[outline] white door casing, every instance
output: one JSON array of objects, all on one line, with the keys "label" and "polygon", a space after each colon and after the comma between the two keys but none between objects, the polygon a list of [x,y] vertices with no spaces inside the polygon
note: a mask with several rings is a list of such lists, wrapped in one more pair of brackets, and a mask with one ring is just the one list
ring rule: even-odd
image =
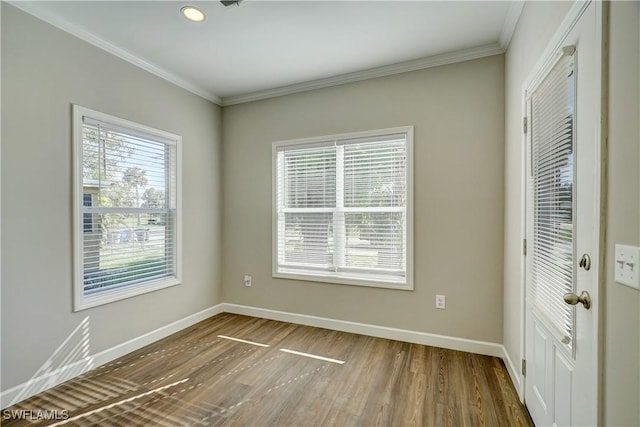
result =
[{"label": "white door casing", "polygon": [[[526,372],[525,380],[525,402],[536,425],[598,425],[598,286],[600,255],[601,139],[602,97],[601,52],[603,4],[594,2],[576,3],[525,85],[527,144],[526,157],[527,204],[526,215],[527,243],[524,316]],[[558,264],[565,263],[568,269],[563,270],[573,293],[578,294],[585,290],[591,295],[592,303],[588,310],[579,303],[563,314],[564,301],[558,301],[564,292],[546,293],[546,298],[535,298],[535,282],[542,276],[549,280],[547,270],[556,268],[539,261],[535,253],[534,221],[538,221],[536,233],[546,233],[544,221],[533,214],[534,203],[529,201],[534,183],[532,165],[536,160],[534,152],[530,144],[541,144],[540,139],[532,136],[543,121],[554,120],[545,114],[531,114],[537,90],[545,90],[550,93],[557,89],[544,80],[559,66],[567,68],[572,70],[575,86],[573,109],[573,150],[572,223],[571,260],[568,264],[554,248],[543,248],[547,257],[557,256]],[[584,254],[590,255],[591,265],[589,271],[577,265]],[[555,139],[547,138],[546,145]]]}]

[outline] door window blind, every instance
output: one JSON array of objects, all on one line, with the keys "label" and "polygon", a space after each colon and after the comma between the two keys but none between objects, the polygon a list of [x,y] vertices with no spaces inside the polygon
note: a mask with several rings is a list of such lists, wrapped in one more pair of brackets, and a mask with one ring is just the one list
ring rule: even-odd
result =
[{"label": "door window blind", "polygon": [[83,194],[82,287],[84,294],[88,296],[113,290],[119,288],[176,276],[177,153],[176,141],[84,116],[82,120],[82,190]]},{"label": "door window blind", "polygon": [[528,242],[530,242],[528,254],[528,300],[535,308],[560,335],[560,339],[570,346],[573,340],[574,320],[574,308],[563,302],[563,294],[574,291],[574,154],[574,95],[575,81],[573,56],[564,55],[555,65],[530,96],[528,105],[531,127],[529,135],[528,224]]},{"label": "door window blind", "polygon": [[406,132],[362,137],[346,137],[304,144],[284,144],[275,146],[275,208],[276,212],[275,273],[315,276],[327,281],[338,278],[374,282],[384,282],[407,285],[407,210],[409,193],[408,188],[408,140]]}]

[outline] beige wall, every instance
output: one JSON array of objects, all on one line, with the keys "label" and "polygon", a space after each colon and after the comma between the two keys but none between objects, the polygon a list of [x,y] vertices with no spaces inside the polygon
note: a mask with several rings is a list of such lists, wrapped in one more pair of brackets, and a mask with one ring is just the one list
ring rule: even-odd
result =
[{"label": "beige wall", "polygon": [[[221,109],[210,103],[78,39],[2,3],[2,312],[1,348],[2,391],[28,380],[85,317],[90,317],[91,352],[95,353],[136,337],[220,302],[221,180]],[[183,136],[184,172],[183,176],[184,248],[182,285],[72,314],[72,226],[71,107],[72,102]]]},{"label": "beige wall", "polygon": [[610,47],[609,121],[607,202],[608,206],[606,253],[605,310],[603,336],[604,340],[604,418],[606,425],[640,426],[640,292],[614,282],[615,257],[614,248],[616,243],[640,246],[640,35],[640,2],[631,2],[612,2],[610,10]]},{"label": "beige wall", "polygon": [[[614,243],[640,244],[640,140],[638,105],[640,101],[639,77],[640,21],[639,3],[612,2],[610,28],[610,104],[607,201],[605,282],[602,286],[603,343],[602,372],[603,389],[601,414],[603,425],[640,426],[640,292],[615,283],[613,279],[614,255]],[[522,219],[522,141],[521,137],[522,103],[522,84],[572,4],[568,2],[527,2],[506,55],[505,186],[505,233],[504,344],[511,359],[517,363],[521,358],[522,331],[520,321],[522,313],[520,250]]]},{"label": "beige wall", "polygon": [[[486,341],[500,343],[502,339],[503,143],[504,91],[503,56],[492,57],[224,108],[223,116],[224,164],[223,298],[226,302]],[[280,140],[400,126],[413,124],[415,132],[415,292],[275,279],[271,275],[271,142]],[[447,310],[435,310],[435,296],[438,292],[447,296]],[[243,274],[253,274],[253,287],[245,288],[242,282]]]}]

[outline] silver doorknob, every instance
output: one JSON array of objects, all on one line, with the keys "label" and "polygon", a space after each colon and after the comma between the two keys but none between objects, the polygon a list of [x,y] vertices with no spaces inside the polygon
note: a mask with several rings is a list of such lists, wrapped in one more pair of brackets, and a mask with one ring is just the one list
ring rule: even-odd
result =
[{"label": "silver doorknob", "polygon": [[583,304],[585,309],[590,309],[591,305],[591,297],[587,291],[583,291],[579,296],[573,293],[564,294],[563,298],[565,302],[570,305],[576,305],[579,303]]}]

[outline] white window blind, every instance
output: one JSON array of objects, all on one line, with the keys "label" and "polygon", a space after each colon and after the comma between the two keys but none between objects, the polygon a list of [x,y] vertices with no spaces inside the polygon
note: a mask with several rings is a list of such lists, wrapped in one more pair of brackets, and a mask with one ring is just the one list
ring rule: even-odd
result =
[{"label": "white window blind", "polygon": [[107,116],[103,114],[76,107],[78,124],[76,147],[78,171],[76,181],[81,222],[76,221],[76,276],[77,308],[103,303],[177,283],[179,251],[178,240],[178,189],[179,137]]},{"label": "white window blind", "polygon": [[274,275],[286,277],[290,275],[330,282],[381,285],[388,284],[392,287],[409,287],[408,262],[411,253],[408,241],[410,194],[409,184],[411,129],[404,128],[380,133],[342,135],[332,138],[280,143],[274,145],[275,178]]},{"label": "white window blind", "polygon": [[575,79],[572,55],[562,57],[530,96],[528,106],[531,123],[529,135],[529,162],[528,241],[531,247],[528,256],[528,299],[538,312],[561,336],[562,341],[571,347],[574,336],[574,307],[563,303],[563,294],[574,291],[574,188],[574,95]]}]

